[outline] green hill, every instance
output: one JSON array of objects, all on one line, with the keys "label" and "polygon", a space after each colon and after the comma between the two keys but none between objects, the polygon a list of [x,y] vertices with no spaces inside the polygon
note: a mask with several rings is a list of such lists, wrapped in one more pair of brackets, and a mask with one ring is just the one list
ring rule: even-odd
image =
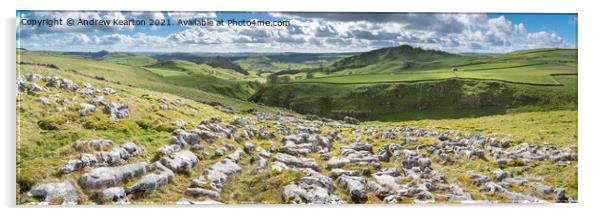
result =
[{"label": "green hill", "polygon": [[248,71],[269,71],[275,68],[273,64],[273,60],[267,57],[263,56],[248,56],[250,57],[241,58],[234,61],[234,63],[235,63],[239,65],[243,68]]},{"label": "green hill", "polygon": [[248,78],[244,75],[235,71],[229,69],[217,68],[210,66],[206,64],[198,64],[190,61],[178,60],[170,60],[158,62],[152,65],[148,65],[147,67],[152,68],[156,68],[172,70],[190,72],[196,74],[211,76],[227,80],[244,80]]},{"label": "green hill", "polygon": [[235,81],[235,79],[244,79],[241,74],[225,69],[217,68],[213,68],[207,65],[201,65],[191,62],[176,60],[161,62],[144,68],[148,70],[164,77],[173,84],[183,86],[200,89],[206,91],[231,97],[245,100],[253,94],[255,93],[256,84],[252,82],[242,81]]},{"label": "green hill", "polygon": [[276,84],[258,92],[252,99],[259,103],[288,108],[303,113],[339,118],[349,115],[362,119],[389,121],[430,118],[455,118],[541,110],[577,110],[577,49],[540,49],[519,51],[498,55],[476,55],[467,56],[405,46],[397,47],[380,49],[345,58],[331,65],[328,74],[321,74],[316,78],[297,80],[289,84]]},{"label": "green hill", "polygon": [[[51,54],[44,54],[28,51],[30,52],[20,52],[17,61],[25,64],[38,65],[44,65],[36,68],[39,70],[50,65],[61,69],[62,73],[76,74],[82,76],[90,77],[124,85],[137,87],[155,91],[173,94],[186,98],[199,101],[217,101],[236,110],[244,110],[254,108],[261,110],[274,110],[274,108],[267,107],[255,104],[247,101],[226,96],[222,94],[208,92],[203,90],[197,85],[191,84],[193,81],[206,83],[201,77],[195,78],[191,81],[182,79],[191,85],[186,86],[180,85],[169,80],[165,77],[144,68],[118,64],[86,58],[73,56]],[[216,78],[214,80],[227,82],[229,81]],[[214,88],[222,88],[221,82]],[[242,87],[247,84],[241,84]]]},{"label": "green hill", "polygon": [[114,63],[133,66],[145,66],[153,64],[157,62],[158,61],[148,56],[136,55],[132,55],[116,53],[112,53],[104,56],[100,58],[101,60]]},{"label": "green hill", "polygon": [[248,71],[247,71],[237,64],[233,62],[226,58],[220,56],[216,56],[214,57],[209,57],[201,58],[194,61],[197,63],[202,64],[206,64],[210,66],[218,68],[229,69],[235,71],[244,75],[249,75]]},{"label": "green hill", "polygon": [[478,57],[463,56],[435,50],[427,50],[420,48],[416,48],[406,45],[402,46],[378,49],[342,59],[332,64],[326,68],[331,73],[348,69],[365,68],[373,73],[385,73],[409,71],[423,70],[448,67],[453,64],[463,63]]}]

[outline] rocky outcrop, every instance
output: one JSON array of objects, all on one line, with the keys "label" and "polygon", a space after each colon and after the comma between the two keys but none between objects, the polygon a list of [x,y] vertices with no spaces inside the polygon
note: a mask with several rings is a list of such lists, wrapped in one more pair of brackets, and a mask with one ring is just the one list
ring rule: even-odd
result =
[{"label": "rocky outcrop", "polygon": [[130,202],[129,197],[128,197],[124,188],[120,187],[112,187],[106,189],[101,192],[100,197],[101,200],[106,203],[111,203],[115,205],[128,205]]},{"label": "rocky outcrop", "polygon": [[[120,165],[130,158],[138,156],[144,153],[144,148],[132,142],[125,143],[119,147],[114,147],[109,151],[98,151],[98,150],[110,148],[113,144],[111,140],[95,139],[93,140],[83,140],[77,141],[74,145],[74,150],[82,152],[79,159],[70,159],[59,172],[62,175],[81,170],[85,167],[110,166],[115,166]],[[90,153],[82,153],[84,152],[92,152]]]},{"label": "rocky outcrop", "polygon": [[319,166],[315,160],[314,158],[297,157],[287,154],[281,153],[277,153],[274,157],[274,163],[272,163],[272,169],[277,170],[291,169],[300,168],[309,168],[318,171],[320,170]]},{"label": "rocky outcrop", "polygon": [[290,183],[283,188],[282,197],[284,203],[293,203],[298,204],[302,203],[319,204],[334,204],[343,203],[343,201],[337,196],[333,194],[333,184],[332,179],[310,169],[306,170],[306,176]]},{"label": "rocky outcrop", "polygon": [[149,171],[149,167],[147,163],[143,162],[142,163],[130,164],[125,165],[117,167],[101,167],[92,169],[90,172],[81,175],[80,180],[80,184],[83,188],[98,189],[112,187],[117,186],[126,181],[135,177],[140,176]]},{"label": "rocky outcrop", "polygon": [[171,181],[175,176],[174,172],[170,169],[166,167],[160,162],[155,162],[154,165],[156,169],[158,169],[159,173],[153,173],[145,175],[137,181],[130,187],[125,191],[126,194],[130,194],[140,192],[144,195],[150,194],[157,190],[160,186],[165,185]]},{"label": "rocky outcrop", "polygon": [[66,182],[54,183],[48,183],[40,185],[35,188],[27,193],[29,196],[41,198],[43,200],[39,204],[43,205],[47,205],[56,202],[58,202],[64,205],[77,205],[80,200],[78,193],[75,187],[69,182],[65,181]]},{"label": "rocky outcrop", "polygon": [[183,150],[169,155],[164,156],[160,161],[164,166],[170,169],[174,172],[182,172],[187,170],[191,168],[198,163],[198,159],[196,155],[190,151],[187,150]]}]

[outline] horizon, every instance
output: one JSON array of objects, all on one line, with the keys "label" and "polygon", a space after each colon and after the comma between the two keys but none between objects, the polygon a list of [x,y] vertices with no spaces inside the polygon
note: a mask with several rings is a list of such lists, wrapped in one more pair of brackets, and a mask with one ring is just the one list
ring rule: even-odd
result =
[{"label": "horizon", "polygon": [[[17,49],[24,49],[28,51],[37,52],[47,52],[70,53],[99,53],[105,51],[111,53],[138,54],[146,53],[159,54],[171,54],[175,53],[190,54],[355,54],[373,51],[383,49],[403,46],[404,44],[396,46],[378,48],[365,51],[356,51],[324,52],[291,52],[287,51],[281,52],[274,51],[260,52],[247,51],[231,52],[211,52],[193,51],[189,52],[181,51],[113,51],[109,50],[85,51],[71,51],[49,50],[41,50],[29,49],[25,47],[17,47]],[[520,51],[535,50],[540,49],[573,49],[578,50],[578,47],[570,48],[544,47],[529,49],[512,50],[512,51],[498,53],[474,52],[451,52],[443,50],[431,49],[421,47],[411,46],[414,48],[419,48],[424,50],[441,51],[448,53],[455,54],[477,54],[481,55],[498,54],[503,54],[515,52]]]}]

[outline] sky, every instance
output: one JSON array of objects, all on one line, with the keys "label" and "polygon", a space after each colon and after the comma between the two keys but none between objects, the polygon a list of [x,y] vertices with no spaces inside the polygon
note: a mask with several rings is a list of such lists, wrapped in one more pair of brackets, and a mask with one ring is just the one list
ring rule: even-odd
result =
[{"label": "sky", "polygon": [[[272,12],[161,12],[103,11],[17,11],[17,47],[33,50],[66,51],[86,51],[93,52],[103,50],[118,52],[307,52],[311,53],[324,52],[361,52],[386,47],[406,45],[457,53],[502,53],[520,50],[539,48],[577,48],[577,14],[457,13],[352,13]],[[230,20],[289,21],[288,26],[190,26],[176,25],[179,20]],[[69,26],[65,24],[68,18],[87,20],[139,19],[147,21],[146,25],[104,25],[87,26],[77,25]],[[64,20],[63,25],[48,26],[44,25],[39,26],[23,25],[26,21],[51,19],[60,18]],[[169,20],[172,26],[149,26],[148,19]]]}]

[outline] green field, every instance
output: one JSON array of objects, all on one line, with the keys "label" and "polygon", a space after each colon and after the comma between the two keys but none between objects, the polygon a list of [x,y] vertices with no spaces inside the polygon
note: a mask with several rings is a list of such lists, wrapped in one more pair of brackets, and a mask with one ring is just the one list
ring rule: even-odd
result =
[{"label": "green field", "polygon": [[447,70],[437,70],[418,72],[409,72],[398,74],[372,74],[360,75],[338,76],[331,76],[300,80],[299,82],[314,83],[358,84],[359,83],[377,83],[400,82],[414,82],[428,80],[437,80],[455,78],[473,79],[496,80],[520,83],[556,85],[560,83],[551,75],[560,74],[577,74],[576,68],[565,66],[539,65],[532,66],[489,69],[482,69],[471,71],[461,69],[455,72]]},{"label": "green field", "polygon": [[[173,94],[194,100],[205,101],[218,101],[237,110],[241,110],[253,108],[261,110],[279,110],[276,108],[268,107],[255,104],[247,101],[224,96],[220,94],[213,93],[194,87],[178,85],[171,82],[161,75],[156,74],[144,68],[118,64],[78,57],[55,55],[51,55],[33,52],[20,52],[16,61],[33,64],[48,64],[55,65],[62,70],[54,71],[58,75],[82,75],[88,77],[106,80],[110,82],[161,92]],[[49,69],[44,66],[31,67],[24,68],[19,73],[37,72]]]},{"label": "green field", "polygon": [[144,66],[153,64],[157,62],[155,59],[145,56],[141,56],[121,55],[108,55],[103,57],[102,56],[102,60],[108,62],[126,65],[135,66]]},{"label": "green field", "polygon": [[[423,67],[409,67],[404,69],[399,65],[409,64],[402,60],[391,60],[376,64],[372,64],[359,68],[343,69],[326,76],[313,79],[302,80],[299,82],[315,82],[344,84],[357,83],[415,82],[425,80],[436,80],[454,78],[475,79],[496,80],[520,83],[555,85],[560,84],[550,75],[561,74],[577,74],[576,61],[576,50],[542,49],[528,52],[522,51],[490,57],[483,56],[479,57],[451,55],[444,55],[434,60],[419,63]],[[437,68],[435,69],[423,69],[421,68]]]}]

